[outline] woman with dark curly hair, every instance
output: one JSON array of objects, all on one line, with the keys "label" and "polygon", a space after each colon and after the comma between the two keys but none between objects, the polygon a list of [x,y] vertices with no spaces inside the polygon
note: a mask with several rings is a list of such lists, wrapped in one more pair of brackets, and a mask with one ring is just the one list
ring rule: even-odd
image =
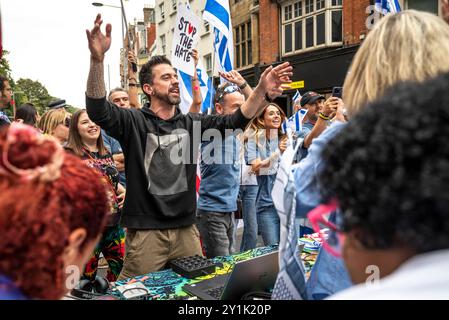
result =
[{"label": "woman with dark curly hair", "polygon": [[[358,50],[352,62],[343,87],[343,98],[350,122],[353,117],[361,112],[365,112],[367,104],[383,96],[390,87],[402,81],[414,81],[423,82],[449,70],[449,27],[441,18],[429,13],[411,10],[407,10],[396,14],[386,16],[379,21],[370,32]],[[321,156],[321,151],[346,125],[340,121],[334,121],[318,138],[314,139],[307,156],[299,164],[294,173],[296,189],[296,216],[303,218],[311,210],[321,203],[321,190],[327,187],[318,183],[316,178],[326,165]],[[307,284],[308,299],[322,299],[329,295],[351,286],[348,274],[341,259],[336,259],[325,251],[321,250]],[[413,48],[413,54],[410,54],[410,48]],[[345,153],[338,155],[344,158]]]},{"label": "woman with dark curly hair", "polygon": [[[447,75],[421,84],[411,83],[395,87],[383,98],[373,103],[363,112],[358,114],[325,148],[322,155],[326,164],[320,176],[320,182],[328,188],[325,198],[331,199],[327,206],[319,207],[312,212],[312,221],[320,221],[324,224],[325,212],[338,204],[341,220],[336,229],[340,236],[329,241],[337,254],[341,252],[353,282],[360,285],[337,294],[336,299],[447,299],[449,294],[449,147],[447,140],[449,133],[449,92],[449,73]],[[376,285],[368,285],[377,276],[381,279]]]},{"label": "woman with dark curly hair", "polygon": [[0,232],[2,239],[0,250],[0,299],[59,299],[75,285],[83,267],[99,238],[111,208],[106,192],[106,188],[99,174],[85,165],[77,158],[66,153],[54,138],[40,134],[35,128],[18,123],[12,123],[9,128],[2,130],[0,135]]}]

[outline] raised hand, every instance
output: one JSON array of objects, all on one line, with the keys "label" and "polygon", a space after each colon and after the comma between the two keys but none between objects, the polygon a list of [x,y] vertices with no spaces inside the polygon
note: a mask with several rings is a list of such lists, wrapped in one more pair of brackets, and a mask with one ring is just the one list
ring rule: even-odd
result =
[{"label": "raised hand", "polygon": [[287,89],[289,88],[288,83],[291,83],[290,75],[291,77],[293,75],[292,71],[293,69],[289,62],[285,62],[273,68],[272,66],[269,67],[263,72],[259,81],[259,86],[261,86],[271,99],[274,99],[282,94],[283,90]]},{"label": "raised hand", "polygon": [[219,75],[229,82],[234,84],[240,87],[241,86],[246,82],[246,81],[237,70],[232,70],[228,72],[219,72]]},{"label": "raised hand", "polygon": [[132,51],[134,50],[128,50],[128,62],[131,63],[137,63],[137,60],[134,52]]},{"label": "raised hand", "polygon": [[90,49],[92,59],[102,62],[105,54],[109,49],[111,45],[111,32],[112,28],[111,24],[107,24],[105,30],[107,34],[103,34],[100,29],[103,22],[101,18],[101,14],[98,14],[95,20],[93,29],[90,31],[86,29],[87,40],[88,38],[89,51]]},{"label": "raised hand", "polygon": [[194,61],[194,62],[195,70],[198,64],[199,58],[199,56],[198,51],[196,49],[192,49],[192,53],[191,54]]}]

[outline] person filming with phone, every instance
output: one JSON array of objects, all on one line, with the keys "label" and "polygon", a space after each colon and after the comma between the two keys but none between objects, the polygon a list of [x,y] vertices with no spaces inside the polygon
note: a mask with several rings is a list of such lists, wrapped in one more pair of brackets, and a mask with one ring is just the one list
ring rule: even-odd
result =
[{"label": "person filming with phone", "polygon": [[324,96],[312,91],[306,92],[302,97],[300,101],[301,109],[308,109],[302,123],[302,130],[296,132],[296,137],[304,139],[300,149],[298,149],[298,154],[295,160],[299,161],[307,156],[307,151],[313,140],[321,134],[327,127],[332,119],[337,118],[344,120],[343,110],[344,106],[341,96],[342,91],[340,87],[335,87],[332,92],[332,96],[326,100]]}]

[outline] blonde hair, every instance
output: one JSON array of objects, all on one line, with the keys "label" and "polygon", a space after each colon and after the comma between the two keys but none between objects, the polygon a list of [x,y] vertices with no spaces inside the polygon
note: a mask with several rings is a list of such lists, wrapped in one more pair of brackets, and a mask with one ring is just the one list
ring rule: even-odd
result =
[{"label": "blonde hair", "polygon": [[444,20],[432,14],[413,10],[407,10],[394,15],[389,15],[381,19],[370,32],[356,54],[353,60],[344,84],[343,94],[346,107],[350,115],[357,113],[366,103],[370,102],[383,95],[384,91],[395,83],[408,80],[421,82],[449,70],[449,27]]},{"label": "blonde hair", "polygon": [[52,135],[57,126],[61,124],[64,124],[65,120],[69,114],[64,108],[59,108],[61,109],[55,109],[47,111],[41,118],[39,122],[38,123],[38,128],[41,129],[44,134]]}]

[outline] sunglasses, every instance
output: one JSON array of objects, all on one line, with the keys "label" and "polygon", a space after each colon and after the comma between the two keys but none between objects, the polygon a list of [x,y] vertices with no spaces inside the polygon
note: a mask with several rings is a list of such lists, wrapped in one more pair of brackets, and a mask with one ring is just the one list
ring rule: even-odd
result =
[{"label": "sunglasses", "polygon": [[226,94],[228,94],[236,92],[241,92],[240,88],[233,84],[229,85],[228,85],[223,88],[217,88],[217,92],[218,94],[215,100],[217,102],[221,101]]},{"label": "sunglasses", "polygon": [[308,217],[312,225],[314,231],[319,233],[321,238],[323,241],[323,247],[331,254],[336,257],[341,257],[341,250],[343,246],[344,242],[344,236],[339,230],[336,224],[332,222],[332,214],[336,214],[337,209],[339,208],[338,203],[336,199],[332,199],[329,203],[320,205],[308,213]]},{"label": "sunglasses", "polygon": [[69,128],[70,127],[71,117],[66,117],[64,121],[64,126],[65,126]]}]

